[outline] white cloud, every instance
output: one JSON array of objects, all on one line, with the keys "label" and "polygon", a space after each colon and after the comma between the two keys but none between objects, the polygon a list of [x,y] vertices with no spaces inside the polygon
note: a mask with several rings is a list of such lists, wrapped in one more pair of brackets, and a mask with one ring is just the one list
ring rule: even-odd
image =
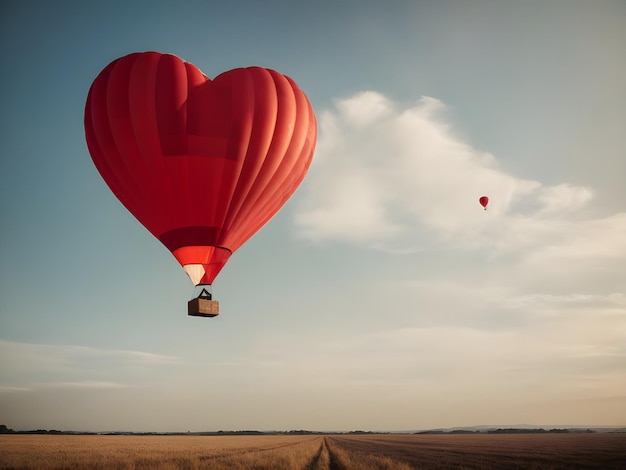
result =
[{"label": "white cloud", "polygon": [[49,383],[43,385],[47,388],[72,389],[112,389],[125,388],[128,386],[125,384],[111,382],[89,381],[79,381],[77,382],[67,382]]},{"label": "white cloud", "polygon": [[176,357],[138,351],[114,350],[71,345],[52,345],[23,343],[0,341],[0,384],[7,390],[33,389],[42,387],[83,388],[119,388],[158,368],[180,364],[180,359]]},{"label": "white cloud", "polygon": [[34,389],[23,387],[2,386],[0,386],[0,393],[4,393],[27,392],[31,391]]},{"label": "white cloud", "polygon": [[[483,314],[498,299],[537,295],[596,296],[623,295],[626,281],[626,212],[594,218],[592,210],[585,210],[593,199],[593,190],[564,182],[553,186],[516,177],[499,168],[495,157],[478,151],[457,137],[445,119],[445,105],[438,100],[426,97],[404,110],[377,93],[366,92],[338,102],[335,109],[323,111],[320,123],[320,142],[307,182],[302,191],[295,220],[301,236],[313,241],[334,241],[396,253],[432,251],[431,266],[446,265],[446,287],[435,282],[430,288],[422,288],[427,277],[415,271],[419,278],[402,280],[409,287],[415,282],[412,303],[422,306],[420,318],[436,317],[463,323],[474,314]],[[491,197],[487,211],[483,211],[477,201],[482,194]],[[433,315],[424,310],[424,299],[431,299]],[[357,116],[370,113],[367,120]]]},{"label": "white cloud", "polygon": [[[474,328],[458,326],[395,328],[308,343],[282,336],[272,337],[272,347],[260,348],[246,360],[242,358],[241,367],[250,371],[256,391],[270,390],[277,382],[296,395],[312,389],[324,395],[339,390],[344,394],[356,398],[375,395],[379,392],[396,397],[390,408],[409,409],[412,398],[418,394],[425,400],[439,406],[456,401],[459,391],[483,393],[483,400],[478,400],[486,413],[491,398],[506,396],[509,403],[521,403],[531,398],[562,397],[571,400],[595,397],[599,399],[610,393],[618,394],[626,387],[623,338],[623,321],[603,315],[595,316],[588,312],[571,318],[561,318],[556,322],[539,322],[530,328],[504,331],[484,331]],[[590,328],[592,332],[586,337],[583,330]]]},{"label": "white cloud", "polygon": [[589,188],[579,187],[575,187],[568,184],[560,184],[560,185],[549,187],[543,187],[538,197],[541,206],[540,215],[562,214],[575,211],[586,205],[591,199],[593,195]]},{"label": "white cloud", "polygon": [[357,95],[355,100],[342,100],[337,102],[337,108],[339,111],[343,122],[356,128],[363,128],[374,123],[390,114],[392,110],[392,103],[380,94],[370,91],[365,91]]},{"label": "white cloud", "polygon": [[[307,183],[303,190],[296,222],[301,236],[315,241],[334,240],[390,250],[418,250],[444,246],[456,248],[493,246],[493,239],[506,240],[500,248],[542,245],[546,239],[559,241],[564,229],[575,231],[581,223],[572,218],[570,227],[561,222],[589,203],[593,194],[590,189],[565,183],[551,186],[513,176],[500,169],[494,156],[478,151],[457,137],[444,119],[445,105],[438,100],[426,96],[408,109],[399,109],[382,95],[369,91],[337,102],[335,109],[321,112],[319,143]],[[477,201],[482,194],[491,197],[488,209],[484,214]]]}]

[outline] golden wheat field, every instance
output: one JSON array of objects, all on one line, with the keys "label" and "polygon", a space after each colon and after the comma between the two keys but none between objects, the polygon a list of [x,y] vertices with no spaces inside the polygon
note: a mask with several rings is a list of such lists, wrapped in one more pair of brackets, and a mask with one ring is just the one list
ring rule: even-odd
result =
[{"label": "golden wheat field", "polygon": [[197,469],[318,470],[499,469],[626,469],[626,434],[527,434],[505,435],[481,434],[455,435],[421,435],[399,434],[364,435],[326,435],[197,436],[59,435],[0,435],[0,469],[63,469],[67,470],[90,469]]}]

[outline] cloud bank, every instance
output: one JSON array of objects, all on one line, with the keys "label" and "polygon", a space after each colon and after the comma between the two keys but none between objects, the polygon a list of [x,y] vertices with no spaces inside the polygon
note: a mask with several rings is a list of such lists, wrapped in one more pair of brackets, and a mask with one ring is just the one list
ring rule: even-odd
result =
[{"label": "cloud bank", "polygon": [[[343,338],[329,356],[335,357],[336,379],[351,377],[370,387],[377,376],[407,392],[404,402],[416,391],[433,402],[459,390],[472,395],[477,419],[499,402],[509,419],[514,420],[517,413],[541,421],[540,407],[548,407],[565,423],[573,412],[581,420],[624,420],[626,415],[615,414],[615,403],[625,403],[626,352],[624,341],[626,326],[626,212],[596,216],[592,188],[562,182],[555,185],[519,178],[499,166],[496,156],[481,152],[462,140],[447,121],[444,103],[428,96],[403,109],[379,93],[367,91],[336,102],[334,108],[320,113],[320,138],[312,168],[300,195],[296,224],[299,236],[317,244],[338,244],[365,252],[379,250],[393,256],[398,275],[378,281],[376,293],[356,309],[362,319],[367,313],[385,318],[378,331]],[[491,200],[484,212],[477,199],[486,194]]]},{"label": "cloud bank", "polygon": [[143,380],[157,370],[167,370],[168,367],[180,365],[181,361],[176,357],[138,351],[114,350],[72,345],[57,345],[37,344],[0,341],[0,391],[5,393],[54,388],[69,389],[107,389],[128,387]]},{"label": "cloud bank", "polygon": [[[500,250],[532,249],[542,246],[559,245],[570,251],[589,252],[589,235],[594,245],[622,256],[626,253],[626,221],[624,213],[602,220],[582,219],[582,211],[593,199],[591,188],[564,183],[550,186],[537,181],[518,178],[500,168],[494,156],[477,150],[461,140],[445,120],[445,105],[435,98],[423,97],[411,107],[401,108],[379,93],[368,91],[336,102],[334,109],[323,111],[320,116],[320,137],[316,154],[295,220],[301,236],[314,241],[338,241],[391,251],[412,251],[430,249],[496,248]],[[484,214],[477,201],[482,194],[491,198],[488,209]]]}]

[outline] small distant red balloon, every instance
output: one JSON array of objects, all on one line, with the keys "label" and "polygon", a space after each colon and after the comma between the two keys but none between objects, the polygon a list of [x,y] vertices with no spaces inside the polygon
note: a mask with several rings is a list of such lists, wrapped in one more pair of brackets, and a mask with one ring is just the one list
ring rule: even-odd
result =
[{"label": "small distant red balloon", "polygon": [[481,204],[484,208],[484,210],[486,210],[489,200],[490,199],[486,196],[483,196],[479,198],[480,205]]}]

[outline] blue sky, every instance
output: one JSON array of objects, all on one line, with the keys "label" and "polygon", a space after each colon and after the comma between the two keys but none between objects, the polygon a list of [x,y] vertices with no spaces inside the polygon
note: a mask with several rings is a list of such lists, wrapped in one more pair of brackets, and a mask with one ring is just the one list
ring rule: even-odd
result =
[{"label": "blue sky", "polygon": [[[51,2],[4,1],[0,7],[0,45],[2,49],[0,157],[0,422],[15,429],[170,431],[235,429],[398,430],[482,424],[626,424],[626,87],[626,5],[620,1],[334,1],[270,1]],[[83,108],[90,84],[104,66],[122,55],[149,50],[176,54],[212,77],[234,67],[260,65],[291,76],[307,94],[317,114],[320,134],[309,176],[282,211],[232,257],[212,287],[222,313],[215,319],[188,318],[185,305],[195,289],[173,257],[115,200],[93,166],[84,141]],[[486,212],[477,203],[483,193],[492,199]]]}]

